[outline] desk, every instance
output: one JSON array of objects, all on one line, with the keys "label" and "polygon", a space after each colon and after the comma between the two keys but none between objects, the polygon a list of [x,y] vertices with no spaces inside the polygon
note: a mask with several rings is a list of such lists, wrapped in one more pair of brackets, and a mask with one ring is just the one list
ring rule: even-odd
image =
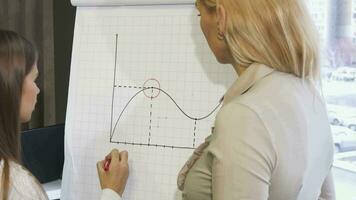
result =
[{"label": "desk", "polygon": [[61,189],[61,180],[59,179],[54,181],[42,184],[42,185],[50,200],[60,199]]}]

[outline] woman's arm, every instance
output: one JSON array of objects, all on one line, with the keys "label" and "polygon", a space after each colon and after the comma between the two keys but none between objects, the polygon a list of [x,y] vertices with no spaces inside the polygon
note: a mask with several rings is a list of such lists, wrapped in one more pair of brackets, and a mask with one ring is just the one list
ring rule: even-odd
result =
[{"label": "woman's arm", "polygon": [[232,103],[226,106],[222,109],[217,117],[212,141],[209,148],[212,159],[212,195],[214,200],[233,200],[237,199],[252,200],[265,200],[269,198],[269,190],[271,175],[274,169],[276,158],[275,150],[273,146],[268,132],[259,118],[256,113],[247,107],[242,105]]}]

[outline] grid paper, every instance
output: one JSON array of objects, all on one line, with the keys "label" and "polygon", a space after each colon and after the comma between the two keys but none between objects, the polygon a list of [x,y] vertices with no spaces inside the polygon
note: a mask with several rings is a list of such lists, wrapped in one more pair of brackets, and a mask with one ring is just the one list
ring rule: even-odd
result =
[{"label": "grid paper", "polygon": [[126,149],[129,153],[130,176],[124,195],[124,200],[136,200],[151,199],[160,200],[181,200],[181,193],[177,190],[176,181],[178,172],[193,151],[209,134],[219,107],[219,101],[234,78],[234,73],[230,66],[219,65],[211,52],[199,27],[199,18],[193,5],[162,5],[158,6],[96,7],[78,7],[77,12],[74,39],[66,124],[65,151],[65,161],[61,199],[99,199],[100,189],[96,168],[96,162],[102,159],[113,148]]}]

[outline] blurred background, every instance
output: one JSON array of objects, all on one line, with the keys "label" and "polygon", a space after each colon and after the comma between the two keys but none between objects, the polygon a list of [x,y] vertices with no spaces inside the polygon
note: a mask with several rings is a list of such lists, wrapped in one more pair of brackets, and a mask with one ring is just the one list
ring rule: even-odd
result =
[{"label": "blurred background", "polygon": [[322,85],[327,104],[329,115],[329,120],[334,139],[335,153],[335,158],[333,170],[337,195],[337,200],[356,200],[356,0],[309,0],[307,3],[314,21],[319,31],[322,54]]}]

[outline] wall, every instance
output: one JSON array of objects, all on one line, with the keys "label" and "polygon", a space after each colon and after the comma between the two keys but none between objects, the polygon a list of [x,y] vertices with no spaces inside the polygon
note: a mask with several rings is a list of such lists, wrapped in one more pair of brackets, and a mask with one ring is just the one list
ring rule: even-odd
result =
[{"label": "wall", "polygon": [[68,89],[70,69],[71,59],[72,46],[74,27],[76,8],[71,5],[69,0],[54,0],[54,45],[55,63],[56,103],[56,118],[57,124],[65,122],[66,107],[67,103]]}]

